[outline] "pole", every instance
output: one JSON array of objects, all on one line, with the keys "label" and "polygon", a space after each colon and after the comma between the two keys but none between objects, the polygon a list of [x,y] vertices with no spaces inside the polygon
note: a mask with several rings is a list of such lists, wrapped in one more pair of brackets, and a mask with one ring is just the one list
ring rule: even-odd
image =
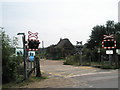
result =
[{"label": "pole", "polygon": [[91,65],[91,56],[89,56],[89,65]]},{"label": "pole", "polygon": [[25,39],[25,33],[23,36],[23,43],[24,55],[24,78],[26,81],[27,77],[27,71],[26,58],[26,52]]},{"label": "pole", "polygon": [[109,64],[111,67],[112,63],[112,57],[109,53]]},{"label": "pole", "polygon": [[42,40],[42,58],[43,60],[44,48],[44,42]]},{"label": "pole", "polygon": [[80,62],[82,66],[82,52],[81,50],[80,57]]},{"label": "pole", "polygon": [[36,77],[41,77],[40,64],[39,57],[36,56],[35,58],[36,66]]},{"label": "pole", "polygon": [[104,64],[103,55],[101,55],[101,66],[103,69]]}]

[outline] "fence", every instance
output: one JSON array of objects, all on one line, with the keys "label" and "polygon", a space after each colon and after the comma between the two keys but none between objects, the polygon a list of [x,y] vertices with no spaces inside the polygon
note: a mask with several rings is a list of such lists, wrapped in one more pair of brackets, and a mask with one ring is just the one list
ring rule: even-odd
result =
[{"label": "fence", "polygon": [[119,61],[120,57],[120,56],[116,54],[112,55],[105,55],[107,54],[102,55],[98,55],[98,56],[95,60],[95,56],[93,55],[89,55],[89,56],[77,54],[77,55],[67,57],[64,63],[65,64],[77,65],[86,66],[92,66],[97,67],[104,68],[108,69],[106,68],[115,68],[113,69],[118,68],[120,68],[120,59]]},{"label": "fence", "polygon": [[[29,78],[32,73],[33,71],[34,73],[33,74],[37,76],[35,77],[41,77],[40,64],[39,58],[37,57],[35,57],[34,61],[30,61],[29,59],[26,60],[27,74],[27,78]],[[23,79],[24,79],[25,74],[24,71],[25,73],[24,63],[22,62],[23,63],[19,63],[18,72],[18,76]]]}]

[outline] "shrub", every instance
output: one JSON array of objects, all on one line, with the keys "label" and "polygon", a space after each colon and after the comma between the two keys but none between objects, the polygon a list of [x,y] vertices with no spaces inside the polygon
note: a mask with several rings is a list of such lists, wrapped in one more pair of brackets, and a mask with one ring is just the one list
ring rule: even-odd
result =
[{"label": "shrub", "polygon": [[6,35],[4,31],[0,31],[0,35],[2,38],[2,79],[3,83],[7,83],[11,81],[13,81],[17,79],[17,74],[18,62],[19,58],[13,55],[14,53],[13,48],[10,44],[10,40],[8,36],[9,35]]}]

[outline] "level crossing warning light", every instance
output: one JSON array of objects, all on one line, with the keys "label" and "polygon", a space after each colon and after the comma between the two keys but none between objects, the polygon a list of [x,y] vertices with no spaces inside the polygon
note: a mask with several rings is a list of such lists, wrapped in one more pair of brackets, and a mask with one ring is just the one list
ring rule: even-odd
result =
[{"label": "level crossing warning light", "polygon": [[114,35],[112,34],[110,35],[102,35],[105,37],[103,39],[105,40],[102,40],[102,48],[107,49],[112,49],[116,48],[116,40],[114,39]]},{"label": "level crossing warning light", "polygon": [[40,43],[39,40],[28,39],[28,50],[31,51],[37,51]]}]

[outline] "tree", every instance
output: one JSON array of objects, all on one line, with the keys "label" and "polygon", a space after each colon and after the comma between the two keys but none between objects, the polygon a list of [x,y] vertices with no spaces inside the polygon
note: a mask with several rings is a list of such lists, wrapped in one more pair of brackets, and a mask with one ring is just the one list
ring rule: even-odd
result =
[{"label": "tree", "polygon": [[5,31],[0,31],[0,36],[2,39],[2,79],[3,83],[5,83],[15,80],[17,77],[17,57],[11,55],[13,55],[13,53],[14,53],[12,48],[14,47],[11,47],[10,42],[11,42],[8,35],[5,34]]},{"label": "tree", "polygon": [[105,26],[101,25],[96,25],[98,26],[93,27],[93,29],[89,40],[87,44],[87,47],[91,49],[94,48],[96,47],[94,46],[99,47],[100,47],[100,44],[103,38],[103,35],[107,33],[106,32],[105,29],[106,31]]},{"label": "tree", "polygon": [[117,42],[117,48],[119,48],[120,50],[120,23],[116,23],[115,26],[116,34],[115,38]]},{"label": "tree", "polygon": [[110,20],[106,22],[106,34],[108,35],[115,34],[116,33],[114,21],[110,21]]},{"label": "tree", "polygon": [[110,21],[110,20],[106,22],[106,25],[98,25],[94,27],[93,28],[90,38],[86,44],[87,46],[87,48],[92,49],[96,48],[96,47],[100,48],[101,47],[101,43],[104,37],[102,36],[105,35],[109,35],[114,34],[115,36],[115,38],[117,42],[117,48],[120,44],[120,23],[114,23],[114,21]]},{"label": "tree", "polygon": [[18,45],[18,38],[17,37],[13,37],[12,44],[12,46],[16,48]]},{"label": "tree", "polygon": [[[97,56],[98,52],[97,51],[99,47],[100,49],[101,47],[101,54],[103,54],[104,55],[105,53],[105,49],[102,49],[101,46],[102,48],[102,41],[104,37],[103,35],[109,35],[113,34],[115,38],[116,42],[117,41],[116,45],[116,49],[120,49],[120,23],[116,23],[113,21],[109,21],[111,20],[107,21],[105,25],[97,25],[94,27],[93,28],[93,29],[91,33],[90,38],[86,44],[85,43],[87,49],[88,48],[92,53],[91,52],[92,59],[97,60],[98,60]],[[114,50],[115,52],[115,49]]]}]

